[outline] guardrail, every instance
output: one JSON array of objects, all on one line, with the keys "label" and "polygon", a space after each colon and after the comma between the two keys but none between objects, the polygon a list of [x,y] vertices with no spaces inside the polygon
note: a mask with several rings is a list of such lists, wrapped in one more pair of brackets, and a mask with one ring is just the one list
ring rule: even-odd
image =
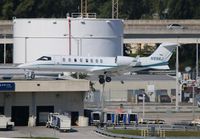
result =
[{"label": "guardrail", "polygon": [[121,134],[116,134],[105,131],[101,129],[96,129],[95,132],[96,132],[103,135],[116,138],[121,138],[134,139],[143,139],[146,137],[138,136],[129,135]]},{"label": "guardrail", "polygon": [[[166,137],[166,131],[189,131],[187,130],[194,131],[200,131],[200,127],[195,126],[181,125],[154,125],[156,124],[150,125],[152,124],[148,125],[147,123],[147,125],[129,126],[123,127],[125,126],[115,126],[114,128],[117,129],[125,129],[123,130],[130,129],[141,130],[141,136],[131,135],[121,134],[117,134],[106,131],[105,129],[108,129],[108,127],[100,128],[98,128],[94,131],[96,132],[103,135],[116,138],[120,138],[137,139],[143,139],[147,137],[149,138],[152,137]],[[113,127],[109,127],[111,128],[113,129]]]}]

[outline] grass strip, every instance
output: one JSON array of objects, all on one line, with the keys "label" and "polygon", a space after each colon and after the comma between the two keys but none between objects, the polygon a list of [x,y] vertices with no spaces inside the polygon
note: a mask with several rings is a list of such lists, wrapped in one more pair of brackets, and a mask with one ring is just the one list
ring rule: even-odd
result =
[{"label": "grass strip", "polygon": [[[200,131],[165,131],[165,136],[168,137],[184,137],[182,136],[187,137],[200,137]],[[130,135],[141,136],[141,130],[131,130],[127,129],[129,130],[125,129],[127,130],[119,129],[110,129],[106,131],[116,134],[123,134]]]}]

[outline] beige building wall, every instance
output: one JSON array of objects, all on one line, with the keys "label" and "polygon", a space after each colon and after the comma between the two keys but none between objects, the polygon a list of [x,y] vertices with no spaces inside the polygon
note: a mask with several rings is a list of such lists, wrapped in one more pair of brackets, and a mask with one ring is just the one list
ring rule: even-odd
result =
[{"label": "beige building wall", "polygon": [[65,112],[78,111],[79,113],[79,115],[83,116],[83,104],[84,92],[60,92],[62,93],[56,92],[20,92],[14,93],[16,92],[12,93],[4,93],[4,98],[6,99],[1,99],[2,101],[0,102],[5,102],[5,104],[1,103],[1,106],[4,106],[5,111],[5,115],[9,116],[10,118],[11,114],[11,107],[14,106],[29,106],[29,115],[36,115],[36,107],[39,106],[54,106],[54,112],[64,113]]},{"label": "beige building wall", "polygon": [[[143,89],[145,90],[145,94],[146,92],[147,94],[148,86],[153,84],[155,92],[157,90],[167,90],[168,97],[169,96],[171,96],[171,89],[176,89],[175,82],[175,80],[160,80],[142,81],[138,80],[140,81],[124,81],[124,84],[123,84],[119,81],[112,81],[111,83],[107,83],[105,84],[104,93],[105,100],[117,101],[121,100],[123,101],[127,101],[128,99],[128,90],[136,90]],[[94,88],[97,90],[103,91],[102,90],[102,85],[101,85],[96,81],[95,80],[95,84]]]},{"label": "beige building wall", "polygon": [[24,80],[26,81],[15,81],[16,87],[15,92],[33,92],[31,91],[38,92],[51,92],[58,91],[56,92],[65,91],[88,91],[89,89],[89,81],[85,80],[49,80],[45,81],[35,80],[30,81]]},{"label": "beige building wall", "polygon": [[29,117],[33,115],[33,116],[37,116],[39,112],[40,113],[39,115],[46,119],[46,114],[48,110],[37,111],[37,108],[45,106],[45,108],[53,107],[54,112],[65,113],[78,113],[79,116],[84,116],[84,100],[85,92],[89,90],[89,81],[85,80],[50,80],[46,81],[42,80],[18,80],[14,81],[8,80],[10,81],[1,81],[1,83],[5,83],[3,82],[15,84],[15,90],[11,91],[5,91],[1,90],[0,93],[0,107],[4,107],[4,114],[8,117],[12,117],[13,119],[12,112],[12,108],[16,109],[15,105],[19,108],[18,106],[28,106],[29,109],[28,114],[29,112]]}]

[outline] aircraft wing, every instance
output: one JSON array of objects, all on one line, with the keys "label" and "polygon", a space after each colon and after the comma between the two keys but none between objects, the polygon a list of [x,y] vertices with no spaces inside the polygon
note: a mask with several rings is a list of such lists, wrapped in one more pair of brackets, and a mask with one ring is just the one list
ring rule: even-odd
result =
[{"label": "aircraft wing", "polygon": [[90,70],[91,73],[99,75],[104,75],[105,72],[106,74],[107,75],[112,76],[116,76],[121,75],[125,73],[127,73],[131,71],[132,71],[132,66],[117,66],[119,67],[115,67],[104,69],[106,68],[99,69],[101,68],[97,67],[99,68],[95,67]]}]

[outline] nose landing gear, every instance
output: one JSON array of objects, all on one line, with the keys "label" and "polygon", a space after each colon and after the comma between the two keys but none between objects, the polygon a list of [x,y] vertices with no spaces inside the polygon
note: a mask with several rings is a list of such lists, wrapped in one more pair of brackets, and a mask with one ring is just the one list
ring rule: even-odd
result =
[{"label": "nose landing gear", "polygon": [[30,80],[35,79],[35,73],[32,71],[27,71],[25,74],[25,79]]}]

